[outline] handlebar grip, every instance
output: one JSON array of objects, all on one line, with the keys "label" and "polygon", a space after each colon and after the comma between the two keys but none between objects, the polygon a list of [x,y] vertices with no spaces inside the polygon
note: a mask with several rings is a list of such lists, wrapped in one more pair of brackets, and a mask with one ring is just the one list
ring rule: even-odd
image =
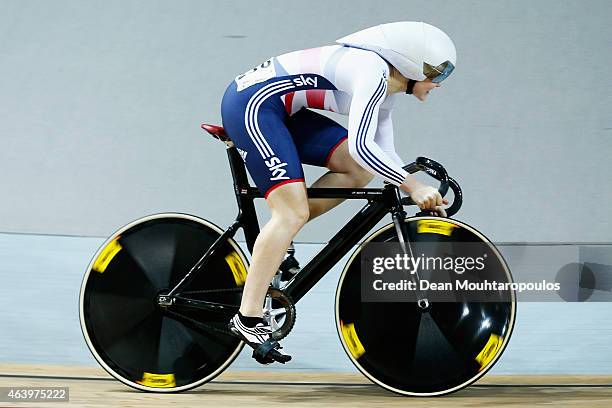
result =
[{"label": "handlebar grip", "polygon": [[[410,175],[419,171],[423,171],[432,177],[440,181],[440,185],[438,189],[439,193],[443,198],[447,193],[449,188],[453,191],[454,197],[452,205],[446,209],[447,216],[449,217],[457,213],[462,204],[462,192],[457,182],[449,176],[443,166],[439,163],[431,159],[424,157],[417,157],[416,161],[403,167]],[[409,196],[402,199],[402,205],[415,205],[414,201]],[[416,214],[418,215],[429,215],[430,211],[423,211]]]},{"label": "handlebar grip", "polygon": [[448,181],[448,174],[441,164],[431,159],[424,157],[417,157],[416,161],[403,167],[410,175],[419,171],[423,171],[432,177],[440,181],[440,185],[438,190],[442,197],[444,197],[448,191],[449,186]]},{"label": "handlebar grip", "polygon": [[[451,217],[458,212],[462,205],[462,193],[461,189],[458,184],[453,178],[449,177],[449,183],[450,187],[454,194],[453,202],[451,206],[445,209],[447,217]],[[418,212],[414,215],[418,216],[427,216],[434,215],[431,210],[426,210]],[[408,196],[401,200],[403,205],[416,205]]]},{"label": "handlebar grip", "polygon": [[451,206],[446,209],[447,215],[449,217],[457,213],[462,205],[462,191],[458,183],[452,178],[448,177],[449,184],[452,191],[453,191],[454,197],[453,201]]}]

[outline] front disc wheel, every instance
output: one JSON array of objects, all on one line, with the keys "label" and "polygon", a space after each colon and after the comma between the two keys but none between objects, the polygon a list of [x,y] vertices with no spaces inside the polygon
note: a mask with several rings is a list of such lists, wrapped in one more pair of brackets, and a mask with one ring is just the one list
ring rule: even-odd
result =
[{"label": "front disc wheel", "polygon": [[[498,360],[508,343],[514,327],[516,311],[515,293],[499,293],[499,298],[483,302],[464,301],[446,302],[429,302],[425,308],[415,302],[378,301],[362,302],[362,277],[361,264],[364,248],[370,243],[397,242],[397,236],[392,223],[373,233],[353,254],[343,271],[336,291],[336,325],[343,348],[355,366],[372,381],[387,389],[404,395],[419,396],[438,396],[457,391],[469,385],[484,375]],[[479,278],[512,283],[512,276],[502,256],[486,237],[473,228],[456,220],[433,217],[414,217],[406,220],[409,242],[427,242],[433,245],[452,242],[467,243],[480,243],[488,253],[487,268],[480,272]]]}]

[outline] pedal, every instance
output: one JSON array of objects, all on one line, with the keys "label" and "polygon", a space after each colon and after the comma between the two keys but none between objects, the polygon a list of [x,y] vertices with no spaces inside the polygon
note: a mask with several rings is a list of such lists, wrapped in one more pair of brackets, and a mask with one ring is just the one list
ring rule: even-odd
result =
[{"label": "pedal", "polygon": [[278,342],[273,340],[268,340],[255,348],[254,348],[252,356],[255,360],[261,364],[267,365],[273,362],[278,362],[284,364],[291,360],[291,356],[280,353],[278,349],[282,348]]}]

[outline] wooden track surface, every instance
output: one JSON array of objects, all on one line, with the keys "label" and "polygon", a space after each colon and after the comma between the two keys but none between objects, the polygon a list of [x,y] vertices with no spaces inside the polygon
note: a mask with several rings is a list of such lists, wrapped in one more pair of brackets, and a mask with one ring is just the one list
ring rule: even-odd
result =
[{"label": "wooden track surface", "polygon": [[60,406],[81,407],[159,407],[171,404],[181,407],[269,407],[289,405],[293,408],[316,406],[367,407],[377,406],[404,407],[408,404],[412,407],[501,407],[505,406],[608,407],[612,406],[612,376],[486,376],[474,386],[448,396],[437,398],[415,398],[399,396],[370,383],[367,379],[359,374],[345,373],[297,373],[250,371],[226,371],[215,380],[194,390],[177,394],[152,394],[134,390],[109,377],[104,371],[96,367],[44,366],[32,365],[0,364],[0,387],[19,386],[66,386],[70,388],[70,403],[0,403],[0,407],[12,406],[56,407]]}]

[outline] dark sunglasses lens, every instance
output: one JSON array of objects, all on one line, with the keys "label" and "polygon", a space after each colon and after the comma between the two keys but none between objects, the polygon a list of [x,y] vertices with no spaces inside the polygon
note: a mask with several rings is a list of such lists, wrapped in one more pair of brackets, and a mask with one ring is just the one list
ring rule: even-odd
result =
[{"label": "dark sunglasses lens", "polygon": [[445,79],[451,74],[455,67],[449,60],[435,67],[426,63],[424,63],[423,71],[425,76],[430,79],[435,83],[441,82]]}]

